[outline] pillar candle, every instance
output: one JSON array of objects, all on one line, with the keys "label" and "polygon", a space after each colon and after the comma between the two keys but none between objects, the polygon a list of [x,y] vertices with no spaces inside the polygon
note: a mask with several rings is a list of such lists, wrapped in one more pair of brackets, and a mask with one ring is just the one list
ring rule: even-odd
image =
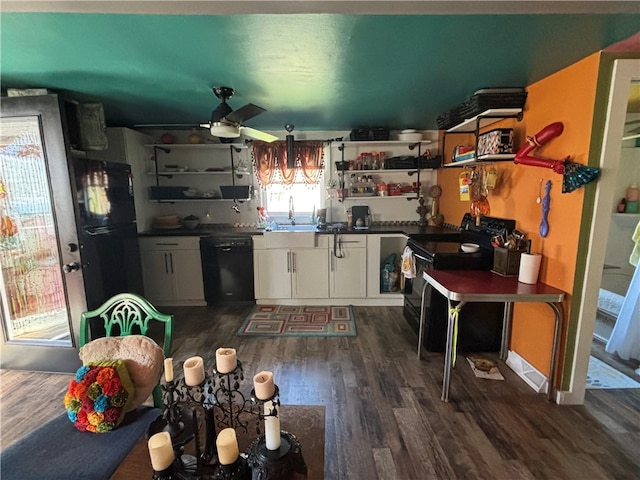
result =
[{"label": "pillar candle", "polygon": [[237,459],[239,455],[239,449],[235,430],[232,428],[226,428],[221,430],[216,440],[216,445],[218,454],[218,458],[221,465],[229,465],[234,463]]},{"label": "pillar candle", "polygon": [[265,425],[265,438],[266,448],[269,450],[277,450],[280,448],[281,438],[280,417],[276,416],[268,416],[273,408],[273,401],[268,401],[264,403]]},{"label": "pillar candle", "polygon": [[150,437],[148,441],[148,447],[151,461],[154,471],[158,472],[166,470],[174,462],[174,453],[170,433],[162,431]]},{"label": "pillar candle", "polygon": [[172,358],[167,358],[164,360],[164,364],[165,378],[166,382],[172,382],[174,378],[173,371]]},{"label": "pillar candle", "polygon": [[269,399],[273,397],[275,393],[275,386],[272,372],[266,371],[262,371],[254,376],[254,384],[255,394],[257,398],[261,400],[265,400]]},{"label": "pillar candle", "polygon": [[204,365],[202,357],[195,356],[187,359],[184,363],[184,375],[185,383],[189,386],[197,386],[203,383],[205,376],[204,369]]},{"label": "pillar candle", "polygon": [[232,348],[220,348],[216,350],[216,368],[218,372],[224,374],[229,373],[236,369],[237,363],[236,354],[236,350]]}]

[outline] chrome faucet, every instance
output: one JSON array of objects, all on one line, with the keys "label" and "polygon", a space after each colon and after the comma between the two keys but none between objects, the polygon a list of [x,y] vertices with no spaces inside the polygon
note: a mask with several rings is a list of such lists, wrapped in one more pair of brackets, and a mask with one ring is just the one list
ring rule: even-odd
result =
[{"label": "chrome faucet", "polygon": [[294,210],[293,196],[291,195],[289,198],[289,207],[288,218],[291,222],[291,225],[295,225]]}]

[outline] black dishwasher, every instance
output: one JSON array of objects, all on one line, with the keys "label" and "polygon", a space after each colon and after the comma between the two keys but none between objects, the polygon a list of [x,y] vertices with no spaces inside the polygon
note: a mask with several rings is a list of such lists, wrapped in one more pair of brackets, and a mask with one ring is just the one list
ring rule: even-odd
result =
[{"label": "black dishwasher", "polygon": [[214,305],[224,302],[255,301],[254,291],[252,241],[250,237],[214,237],[201,237],[200,242],[205,298],[208,305]]}]

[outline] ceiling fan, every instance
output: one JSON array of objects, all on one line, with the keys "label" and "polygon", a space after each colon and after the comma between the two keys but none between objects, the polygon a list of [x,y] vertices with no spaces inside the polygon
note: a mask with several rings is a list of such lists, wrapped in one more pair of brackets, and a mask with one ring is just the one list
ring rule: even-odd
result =
[{"label": "ceiling fan", "polygon": [[272,142],[278,139],[276,136],[248,127],[242,125],[243,122],[252,118],[266,111],[265,109],[251,103],[245,105],[234,111],[228,104],[227,101],[234,93],[234,89],[229,87],[221,86],[213,87],[213,93],[223,101],[212,112],[210,122],[199,125],[204,128],[209,128],[211,135],[223,138],[237,138],[241,134],[256,139],[268,142]]}]

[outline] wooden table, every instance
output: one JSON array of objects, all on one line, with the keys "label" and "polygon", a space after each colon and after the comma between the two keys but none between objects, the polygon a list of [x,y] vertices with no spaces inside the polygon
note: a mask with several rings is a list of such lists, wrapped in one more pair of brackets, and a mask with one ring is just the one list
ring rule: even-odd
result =
[{"label": "wooden table", "polygon": [[514,302],[543,302],[551,307],[555,315],[555,325],[548,383],[548,400],[552,401],[559,340],[563,319],[562,301],[565,293],[544,283],[528,284],[519,282],[516,277],[504,277],[489,271],[473,270],[430,270],[423,273],[425,283],[422,293],[422,305],[419,325],[418,352],[419,360],[424,330],[425,314],[424,310],[426,288],[429,284],[448,299],[448,318],[442,393],[442,401],[448,401],[451,366],[454,353],[454,346],[458,315],[465,304],[471,302],[505,302],[500,358],[506,359],[509,346],[512,316],[512,307]]},{"label": "wooden table", "polygon": [[[325,406],[303,406],[283,405],[280,410],[281,424],[281,429],[292,433],[298,439],[302,448],[302,452],[307,468],[307,476],[296,475],[292,478],[310,480],[324,480],[325,411]],[[147,439],[143,436],[113,475],[110,480],[151,479],[153,474],[147,444]],[[256,436],[238,434],[238,441],[240,452],[245,452]]]}]

